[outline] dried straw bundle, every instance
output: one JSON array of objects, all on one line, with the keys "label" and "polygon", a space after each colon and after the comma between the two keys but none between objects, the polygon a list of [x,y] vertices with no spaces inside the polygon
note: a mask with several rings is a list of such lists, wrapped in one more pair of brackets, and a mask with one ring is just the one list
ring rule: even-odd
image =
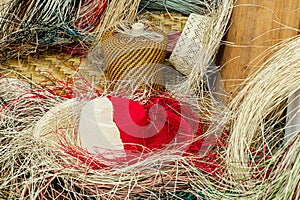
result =
[{"label": "dried straw bundle", "polygon": [[[19,80],[2,78],[0,92],[2,100],[1,121],[1,156],[0,163],[1,167],[0,197],[13,199],[17,198],[24,199],[28,198],[41,199],[64,198],[68,199],[81,198],[106,198],[113,199],[136,198],[151,198],[155,199],[168,198],[182,198],[192,195],[199,198],[204,195],[210,198],[216,198],[217,192],[212,191],[219,189],[214,182],[220,179],[203,172],[197,170],[192,160],[198,160],[202,165],[206,165],[206,160],[196,155],[190,156],[182,156],[172,151],[165,150],[152,155],[147,159],[132,165],[125,163],[114,169],[106,168],[85,150],[79,148],[72,136],[76,133],[78,117],[75,110],[80,110],[83,104],[74,99],[68,99],[54,95],[35,84],[27,84]],[[212,185],[209,191],[197,188],[199,183]],[[56,138],[47,138],[53,131],[55,136],[63,136],[64,140],[59,142]],[[5,89],[11,87],[11,92]]]},{"label": "dried straw bundle", "polygon": [[164,1],[166,0],[142,0],[140,4],[140,9],[141,11],[145,9],[156,10],[160,10],[162,11],[167,10],[183,13],[181,14],[190,15],[191,13],[202,14],[206,14],[208,13],[210,9],[217,7],[222,2],[219,0],[170,0]]},{"label": "dried straw bundle", "polygon": [[300,37],[298,36],[282,43],[267,52],[270,53],[276,51],[262,66],[258,71],[245,80],[245,86],[230,105],[231,112],[227,113],[228,120],[232,121],[231,134],[228,146],[227,155],[228,168],[232,176],[231,183],[235,183],[238,188],[243,192],[248,193],[248,198],[277,199],[298,199],[300,194],[299,191],[300,180],[299,173],[300,168],[299,155],[299,133],[296,133],[294,137],[284,145],[282,143],[283,139],[282,135],[287,128],[287,124],[282,126],[281,124],[285,122],[285,116],[286,102],[290,95],[299,90],[300,80]]},{"label": "dried straw bundle", "polygon": [[[153,155],[148,159],[130,166],[113,170],[101,167],[101,163],[97,163],[84,149],[74,148],[74,143],[70,143],[68,139],[61,143],[60,148],[52,148],[36,140],[32,135],[40,135],[35,131],[46,130],[42,127],[47,127],[47,120],[42,121],[46,113],[52,113],[52,117],[70,122],[66,116],[66,119],[52,109],[56,106],[64,104],[63,108],[71,106],[73,110],[80,109],[81,104],[74,104],[63,97],[54,95],[35,84],[29,88],[21,82],[22,91],[17,91],[15,96],[27,98],[20,98],[18,107],[9,97],[2,105],[12,105],[1,111],[1,116],[3,129],[1,129],[1,154],[0,165],[3,166],[0,175],[0,195],[4,198],[35,198],[46,199],[57,198],[76,199],[93,198],[97,199],[104,198],[113,199],[136,198],[151,198],[155,199],[172,198],[205,198],[209,199],[230,198],[238,191],[223,183],[223,177],[218,173],[214,176],[197,168],[196,165],[211,165],[210,160],[203,159],[203,154],[182,156],[173,151],[163,151]],[[197,73],[190,76],[184,87],[176,87],[179,98],[191,98],[192,102],[198,101],[202,107],[196,104],[202,112],[204,120],[216,123],[215,127],[210,127],[206,134],[197,139],[201,140],[207,136],[218,135],[223,128],[218,121],[219,117],[210,113],[220,112],[211,101],[207,101],[200,90],[200,96],[190,96],[186,87],[198,89],[198,84],[192,84],[195,80],[199,82],[203,79],[195,69]],[[209,41],[212,46],[207,49],[214,56],[218,47],[217,42],[224,33],[232,7],[232,0],[224,2],[216,13],[216,27]],[[75,132],[77,127],[74,122],[73,125],[58,130]],[[224,149],[220,147],[215,149],[221,159],[225,157]],[[36,105],[24,116],[19,113],[32,105]],[[92,98],[95,93],[92,89],[87,95]],[[11,83],[4,82],[3,87],[10,87]],[[66,115],[71,114],[64,110],[60,111]],[[217,33],[217,27],[221,27],[221,32]],[[75,153],[80,156],[76,157],[70,156]],[[13,107],[17,112],[11,112]],[[219,166],[220,169],[223,173],[223,168]],[[73,122],[77,120],[75,115]],[[99,170],[92,168],[96,166]],[[193,194],[188,196],[187,192]]]},{"label": "dried straw bundle", "polygon": [[140,0],[112,0],[110,2],[100,26],[95,30],[97,42],[101,40],[103,34],[106,30],[117,22],[124,20],[129,22],[133,22],[135,20],[139,4],[140,4]]},{"label": "dried straw bundle", "polygon": [[38,46],[48,47],[51,46],[69,44],[77,45],[82,48],[87,48],[94,40],[92,32],[98,25],[100,22],[101,16],[109,2],[107,0],[95,1],[87,0],[73,1],[75,0],[43,1],[33,1],[29,0],[25,1],[11,0],[1,6],[0,26],[2,30],[0,36],[1,52],[9,52],[8,55],[12,55],[16,52],[21,52],[24,54],[35,52]]},{"label": "dried straw bundle", "polygon": [[1,2],[0,11],[0,25],[2,32],[0,35],[0,42],[2,51],[9,52],[9,56],[14,56],[14,53],[19,52],[22,54],[36,53],[37,47],[43,47],[41,49],[58,45],[69,46],[73,46],[82,51],[86,51],[86,49],[96,41],[100,39],[104,31],[109,27],[118,21],[125,20],[131,22],[135,19],[140,0],[133,0],[129,1],[125,0],[115,0],[111,1],[105,0],[98,1],[88,0],[83,0],[77,1],[71,0],[49,1],[29,1],[9,0]]}]

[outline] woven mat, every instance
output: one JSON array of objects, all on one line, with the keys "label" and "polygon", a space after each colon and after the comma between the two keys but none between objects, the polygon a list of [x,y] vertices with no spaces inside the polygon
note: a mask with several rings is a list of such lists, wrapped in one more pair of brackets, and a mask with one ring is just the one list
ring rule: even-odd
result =
[{"label": "woven mat", "polygon": [[104,76],[101,71],[94,67],[90,66],[83,65],[85,57],[78,57],[62,54],[45,53],[46,54],[23,57],[16,59],[12,59],[8,60],[1,59],[0,62],[1,66],[0,71],[1,75],[7,77],[13,77],[23,79],[28,79],[34,82],[43,86],[46,86],[51,89],[51,87],[57,87],[59,83],[68,82],[73,82],[68,80],[73,80],[80,77],[85,79],[89,83],[98,89],[102,88],[103,84],[102,80]]},{"label": "woven mat", "polygon": [[[49,73],[59,80],[66,80],[72,77],[76,71],[80,71],[85,78],[89,81],[95,83],[100,81],[102,75],[99,70],[94,68],[82,67],[81,65],[85,58],[83,57],[70,56],[65,54],[49,52],[43,52],[42,54],[38,54],[26,56],[21,57],[17,59],[10,59],[7,61],[4,57],[0,58],[1,69],[0,73],[2,73],[4,69],[9,69],[14,70],[20,74],[20,78],[24,76],[38,83],[42,83],[49,82]],[[153,25],[158,27],[163,30],[167,33],[179,31],[182,31],[187,21],[188,17],[183,15],[179,13],[172,12],[170,13],[158,11],[154,11],[150,12],[144,12],[139,15],[137,19],[145,21]],[[15,76],[17,75],[12,73],[10,76]]]},{"label": "woven mat", "polygon": [[171,12],[171,13],[164,12],[158,11],[153,11],[151,12],[145,12],[141,13],[138,17],[138,19],[148,23],[161,29],[165,32],[168,33],[180,31],[182,31],[187,21],[188,17],[183,15],[180,13]]},{"label": "woven mat", "polygon": [[[67,82],[79,76],[83,78],[97,89],[102,89],[103,85],[107,84],[101,71],[92,66],[83,65],[86,57],[71,56],[66,54],[49,52],[46,50],[45,52],[38,54],[25,56],[8,60],[4,57],[0,58],[0,76],[13,77],[23,79],[28,79],[38,84],[46,86],[49,88],[58,86],[57,82]],[[171,13],[156,11],[151,12],[145,12],[140,14],[138,18],[151,24],[163,30],[167,33],[182,31],[188,18],[179,13]]]}]

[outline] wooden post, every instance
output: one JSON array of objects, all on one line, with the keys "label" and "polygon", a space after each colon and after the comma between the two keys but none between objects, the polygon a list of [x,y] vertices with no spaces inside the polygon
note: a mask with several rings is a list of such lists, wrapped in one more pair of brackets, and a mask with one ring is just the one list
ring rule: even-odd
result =
[{"label": "wooden post", "polygon": [[[221,72],[224,82],[226,92],[230,95],[235,96],[237,87],[251,72],[253,72],[260,63],[251,63],[255,58],[268,48],[285,39],[299,34],[297,30],[300,26],[300,0],[237,0],[232,15],[230,28],[226,36],[225,40],[234,44],[234,46],[230,45],[226,45],[220,55],[219,64],[224,67],[222,68]],[[286,27],[287,26],[294,28],[294,30]]]}]

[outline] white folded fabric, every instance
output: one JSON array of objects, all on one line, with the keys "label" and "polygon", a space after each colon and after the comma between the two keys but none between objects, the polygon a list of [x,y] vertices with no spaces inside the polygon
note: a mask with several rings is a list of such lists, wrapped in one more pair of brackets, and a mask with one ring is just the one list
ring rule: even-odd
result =
[{"label": "white folded fabric", "polygon": [[112,158],[118,156],[113,154],[115,150],[119,157],[120,153],[124,152],[124,146],[120,137],[120,133],[117,126],[113,120],[113,106],[110,100],[106,97],[101,97],[93,100],[87,103],[84,106],[81,111],[79,127],[79,137],[81,141],[83,147],[87,149],[91,153],[100,154],[107,158]]}]

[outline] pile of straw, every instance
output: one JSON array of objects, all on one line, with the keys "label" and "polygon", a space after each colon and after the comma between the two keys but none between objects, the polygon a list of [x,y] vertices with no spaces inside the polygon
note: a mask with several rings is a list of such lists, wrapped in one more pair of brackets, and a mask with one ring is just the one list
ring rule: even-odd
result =
[{"label": "pile of straw", "polygon": [[[84,47],[94,41],[90,32],[96,26],[102,13],[106,6],[107,2],[102,1],[97,4],[80,1],[67,0],[65,1],[45,1],[41,2],[37,1],[25,1],[11,0],[1,5],[3,11],[1,12],[0,21],[1,32],[0,37],[1,51],[12,54],[16,51],[28,54],[36,51],[37,46],[44,46],[42,47],[61,45],[82,43],[81,46]],[[92,19],[89,15],[95,15],[97,19]],[[86,9],[90,10],[94,13],[89,13]]]},{"label": "pile of straw", "polygon": [[115,0],[111,1],[105,0],[96,1],[92,0],[82,0],[78,1],[72,0],[66,0],[32,1],[28,0],[24,1],[14,0],[0,0],[0,26],[1,30],[0,37],[0,48],[2,56],[9,57],[15,57],[19,55],[36,53],[38,51],[44,51],[49,48],[58,50],[62,50],[67,53],[72,53],[75,48],[79,54],[83,54],[87,51],[89,47],[95,44],[105,30],[114,23],[120,20],[127,20],[132,22],[135,18],[140,0],[134,0],[130,1],[122,0]]},{"label": "pile of straw", "polygon": [[[97,162],[89,153],[77,146],[69,137],[77,131],[78,116],[72,112],[81,108],[84,102],[74,99],[64,98],[53,94],[34,83],[28,84],[19,80],[8,78],[2,78],[0,91],[2,100],[1,121],[1,158],[0,163],[1,167],[0,196],[4,198],[14,199],[18,198],[23,199],[29,198],[38,199],[64,198],[68,199],[85,198],[104,198],[113,199],[136,198],[152,198],[156,199],[171,198],[199,197],[204,196],[215,198],[216,192],[210,191],[218,189],[213,186],[208,190],[195,190],[200,181],[203,185],[217,182],[219,178],[198,170],[192,160],[198,160],[205,164],[205,159],[202,160],[203,155],[197,155],[183,156],[170,150],[165,150],[152,155],[146,160],[132,164],[123,163],[124,167],[109,168],[101,167],[101,161]],[[58,132],[53,135],[61,133],[66,137],[66,141],[57,142],[53,139],[50,144],[36,137],[51,134],[51,128]],[[85,94],[90,98],[98,94],[92,93]],[[65,122],[65,127],[58,126]],[[11,87],[11,91],[6,89]]]},{"label": "pile of straw", "polygon": [[[33,82],[28,79],[24,81],[8,78],[14,70],[3,70],[1,76],[0,98],[1,102],[0,141],[1,145],[0,164],[1,168],[0,177],[0,197],[11,199],[53,199],[57,198],[68,199],[103,198],[111,199],[138,198],[163,199],[167,198],[180,199],[193,199],[197,198],[216,199],[220,197],[231,197],[231,189],[223,183],[221,174],[226,172],[224,164],[225,145],[217,146],[213,149],[201,149],[201,152],[183,155],[171,150],[164,150],[152,155],[142,162],[138,162],[132,165],[125,163],[120,167],[110,168],[101,166],[101,160],[97,162],[86,150],[79,148],[66,137],[64,141],[58,142],[56,148],[35,136],[46,135],[50,121],[54,122],[53,128],[59,133],[77,133],[78,115],[72,115],[70,109],[79,111],[83,103],[78,101],[83,99],[87,100],[99,95],[92,85],[85,84],[85,80],[74,80],[73,97],[58,95],[47,88]],[[179,84],[172,90],[176,98],[190,102],[200,111],[203,121],[217,124],[219,118],[214,114],[219,112],[218,107],[203,94],[189,96],[199,88],[191,84],[190,80],[196,80],[202,82],[198,72],[190,76],[187,81]],[[232,8],[233,1],[228,0],[214,12],[216,26],[208,44],[214,44],[208,49],[209,55],[215,55],[218,48],[217,42],[224,33]],[[121,9],[116,14],[115,20],[133,16],[136,10],[132,3],[137,6],[140,1],[111,1],[106,13],[113,12],[113,5],[122,3],[126,9]],[[195,140],[199,141],[206,139],[214,139],[222,134],[224,126],[211,126],[205,134]],[[215,165],[215,172],[211,174],[203,170],[198,166],[210,166]],[[106,14],[101,27],[111,26],[110,15]],[[103,96],[111,94],[105,89],[100,92]],[[141,101],[141,97],[132,95],[130,98]],[[67,122],[65,127],[56,127],[61,122]],[[216,158],[217,165],[210,160],[209,156]],[[146,99],[149,92],[145,91],[142,95]],[[97,65],[99,62],[91,61],[92,66]],[[104,29],[95,30],[100,35]],[[11,87],[11,91],[6,89]]]},{"label": "pile of straw", "polygon": [[[13,70],[1,70],[0,95],[1,116],[0,121],[0,197],[6,199],[133,199],[145,198],[152,199],[231,199],[235,198],[252,199],[300,199],[300,163],[297,157],[300,152],[300,137],[299,133],[284,144],[273,137],[282,134],[289,127],[281,125],[285,118],[285,103],[289,96],[299,90],[300,80],[300,36],[296,37],[284,42],[268,52],[273,54],[258,71],[247,79],[243,90],[233,99],[228,109],[212,100],[208,100],[203,88],[203,71],[212,61],[218,50],[220,41],[225,31],[233,5],[233,0],[223,2],[214,13],[214,27],[207,38],[205,45],[207,52],[200,64],[202,68],[195,68],[185,81],[172,88],[176,98],[181,99],[187,98],[186,101],[197,102],[193,104],[201,114],[202,121],[209,122],[207,132],[196,140],[213,139],[224,133],[224,127],[228,127],[228,138],[213,149],[202,149],[206,155],[201,151],[194,154],[182,155],[170,150],[164,150],[151,155],[146,159],[135,164],[123,163],[119,166],[105,167],[85,150],[81,148],[66,135],[76,134],[79,116],[70,111],[78,111],[86,101],[100,95],[112,95],[104,88],[100,93],[90,84],[86,84],[84,79],[74,81],[73,96],[67,97],[55,94],[48,89],[27,79],[22,80],[9,78]],[[57,131],[51,134],[65,135],[64,139],[50,144],[36,136],[46,136],[51,121],[55,123],[51,128]],[[198,166],[214,164],[206,157],[212,154],[217,160],[216,173],[208,173]],[[90,56],[99,60],[86,62],[94,66],[103,65],[99,57]],[[142,97],[133,95],[129,98],[139,101],[149,94],[145,91]],[[115,15],[124,18],[126,12],[120,11]],[[111,24],[109,19],[104,20],[103,28]],[[190,96],[191,91],[198,91],[197,95]],[[98,29],[98,34],[102,34],[103,29]],[[59,124],[64,122],[66,126],[60,127]],[[135,7],[129,15],[137,11]]]},{"label": "pile of straw", "polygon": [[[282,135],[288,127],[286,120],[286,103],[288,98],[299,89],[300,81],[300,36],[285,41],[268,51],[268,54],[275,52],[261,67],[259,70],[246,79],[244,87],[233,100],[230,105],[230,112],[227,113],[227,120],[231,122],[231,130],[226,157],[229,172],[232,174],[231,179],[231,183],[243,193],[247,194],[254,199],[258,198],[267,199],[299,199],[300,195],[300,161],[298,157],[300,149],[300,136],[298,132],[288,141],[284,144]],[[259,157],[263,159],[258,162]]]}]

